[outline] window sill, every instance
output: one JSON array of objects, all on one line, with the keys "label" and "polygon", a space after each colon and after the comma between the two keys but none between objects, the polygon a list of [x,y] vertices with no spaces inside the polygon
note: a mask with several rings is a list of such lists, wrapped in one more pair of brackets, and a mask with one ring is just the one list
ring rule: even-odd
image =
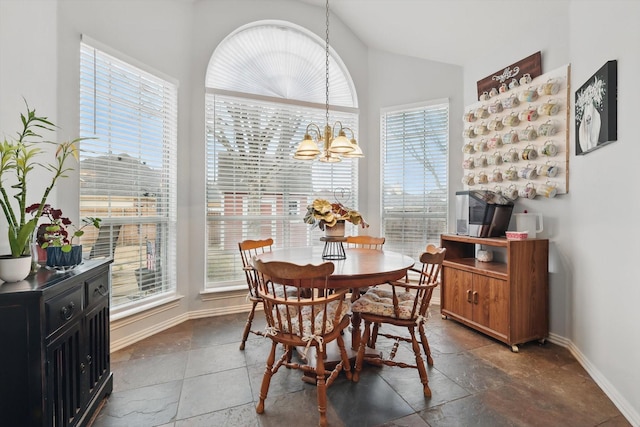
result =
[{"label": "window sill", "polygon": [[173,294],[171,295],[162,297],[134,307],[120,311],[111,313],[110,318],[112,324],[116,323],[115,327],[121,327],[129,324],[134,323],[162,312],[178,307],[180,302],[185,297],[182,295]]}]

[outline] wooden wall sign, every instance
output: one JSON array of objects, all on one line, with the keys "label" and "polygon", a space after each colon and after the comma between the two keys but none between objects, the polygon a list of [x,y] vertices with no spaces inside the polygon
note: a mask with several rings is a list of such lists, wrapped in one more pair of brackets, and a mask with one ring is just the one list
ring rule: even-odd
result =
[{"label": "wooden wall sign", "polygon": [[513,78],[517,81],[525,74],[529,74],[532,80],[542,74],[541,59],[541,52],[539,51],[490,75],[482,79],[477,82],[477,93],[478,99],[483,92],[489,92],[494,88],[498,89],[504,83],[509,85]]}]

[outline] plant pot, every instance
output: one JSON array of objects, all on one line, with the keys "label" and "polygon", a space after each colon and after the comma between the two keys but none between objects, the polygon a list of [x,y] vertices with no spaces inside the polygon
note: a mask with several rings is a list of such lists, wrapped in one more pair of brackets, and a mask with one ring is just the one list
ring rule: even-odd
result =
[{"label": "plant pot", "polygon": [[345,221],[343,220],[339,220],[335,225],[331,227],[327,226],[325,228],[325,236],[328,237],[344,237],[345,235]]},{"label": "plant pot", "polygon": [[10,255],[0,256],[0,280],[7,282],[16,282],[24,280],[29,274],[31,270],[31,255],[26,255],[19,257],[14,257]]},{"label": "plant pot", "polygon": [[46,247],[47,253],[46,266],[53,269],[60,270],[68,270],[74,268],[82,263],[82,245],[73,245],[70,252],[63,252],[61,247]]}]

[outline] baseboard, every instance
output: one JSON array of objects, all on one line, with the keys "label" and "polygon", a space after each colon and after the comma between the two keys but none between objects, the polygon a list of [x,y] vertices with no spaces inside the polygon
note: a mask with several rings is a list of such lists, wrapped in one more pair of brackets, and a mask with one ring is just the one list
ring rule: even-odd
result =
[{"label": "baseboard", "polygon": [[609,398],[631,424],[633,426],[640,426],[640,415],[633,407],[628,400],[623,397],[617,390],[607,379],[588,359],[572,341],[564,337],[550,333],[548,338],[549,342],[559,345],[568,349],[578,362],[585,370]]}]

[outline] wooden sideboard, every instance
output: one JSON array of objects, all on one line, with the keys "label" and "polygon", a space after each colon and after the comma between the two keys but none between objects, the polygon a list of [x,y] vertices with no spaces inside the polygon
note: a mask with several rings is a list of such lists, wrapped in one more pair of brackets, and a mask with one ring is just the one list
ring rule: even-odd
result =
[{"label": "wooden sideboard", "polygon": [[[441,235],[441,246],[447,249],[442,271],[441,312],[444,318],[451,318],[486,334],[511,346],[514,352],[518,351],[517,345],[534,340],[544,341],[548,334],[548,239],[509,240],[505,238],[479,238],[456,235]],[[476,245],[481,245],[485,248],[500,253],[501,261],[483,262],[476,260]]]},{"label": "wooden sideboard", "polygon": [[113,377],[110,370],[109,335],[110,267],[112,260],[86,260],[82,265],[69,272],[59,273],[43,268],[22,282],[0,284],[0,424],[8,426],[35,427],[70,427],[86,425],[104,397],[112,392]]}]

